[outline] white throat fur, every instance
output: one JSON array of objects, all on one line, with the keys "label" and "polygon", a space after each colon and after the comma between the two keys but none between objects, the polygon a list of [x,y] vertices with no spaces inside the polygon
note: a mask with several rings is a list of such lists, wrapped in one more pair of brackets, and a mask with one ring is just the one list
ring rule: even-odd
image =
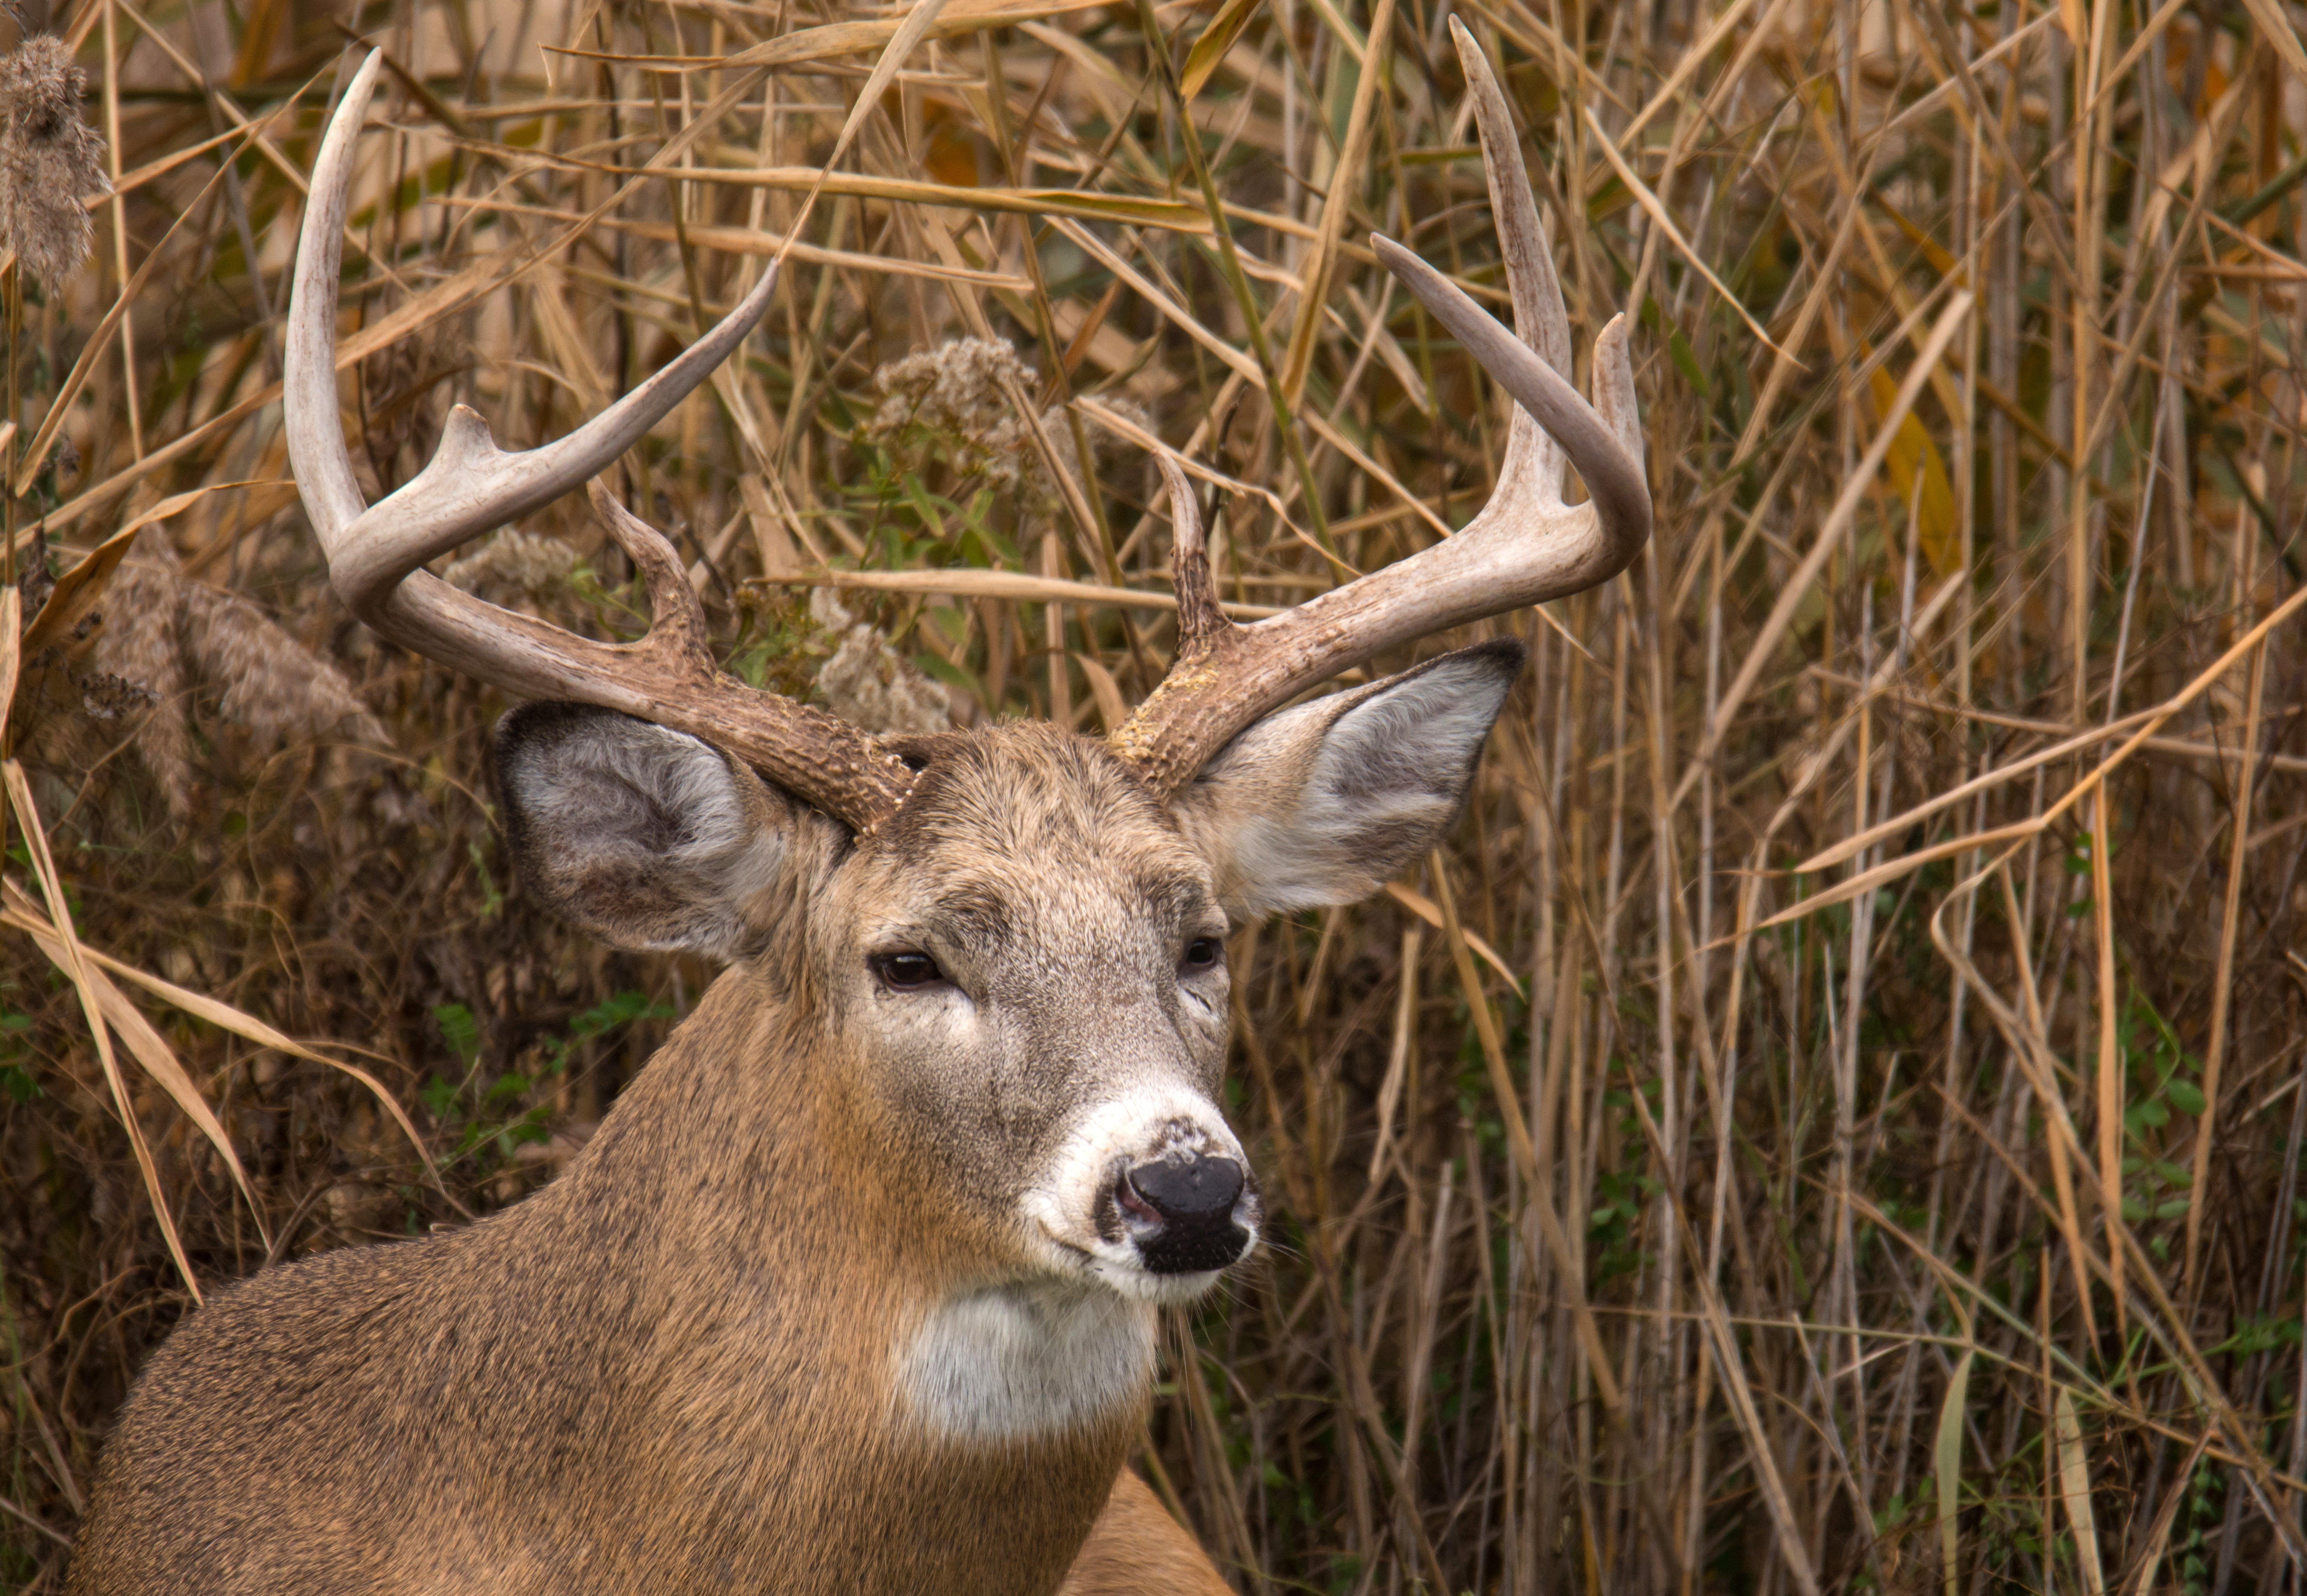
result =
[{"label": "white throat fur", "polygon": [[1061,1430],[1100,1420],[1144,1397],[1154,1373],[1155,1310],[1153,1303],[1124,1297],[1100,1283],[1032,1280],[973,1290],[937,1303],[895,1351],[900,1405],[922,1427],[948,1437],[996,1441]]}]

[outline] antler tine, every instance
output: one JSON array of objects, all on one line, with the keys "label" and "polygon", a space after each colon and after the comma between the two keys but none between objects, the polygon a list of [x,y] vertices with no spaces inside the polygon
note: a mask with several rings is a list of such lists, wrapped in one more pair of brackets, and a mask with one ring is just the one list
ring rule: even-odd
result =
[{"label": "antler tine", "polygon": [[1218,646],[1218,639],[1235,624],[1224,616],[1216,595],[1199,510],[1189,477],[1174,459],[1163,453],[1156,459],[1168,493],[1173,521],[1173,587],[1179,605],[1179,658],[1204,656]]},{"label": "antler tine", "polygon": [[373,52],[352,82],[330,126],[314,173],[313,199],[303,228],[284,373],[291,441],[314,463],[305,497],[330,556],[332,583],[354,612],[369,619],[406,572],[473,537],[559,498],[613,462],[729,356],[766,312],[775,291],[775,271],[770,270],[721,322],[648,380],[567,436],[527,451],[506,451],[496,447],[485,420],[467,406],[454,406],[434,457],[417,476],[364,514],[337,416],[332,356],[343,210],[347,201],[353,150],[382,55]]},{"label": "antler tine", "polygon": [[333,368],[342,231],[349,202],[351,166],[357,133],[382,61],[382,50],[373,50],[357,71],[327,130],[315,160],[292,281],[292,300],[284,348],[284,427],[300,493],[324,551],[333,555],[347,528],[366,511],[341,431]]},{"label": "antler tine", "polygon": [[1141,768],[1164,794],[1178,785],[1163,777],[1172,762],[1167,748],[1175,736],[1162,707],[1187,705],[1199,687],[1214,679],[1213,663],[1236,647],[1243,628],[1225,616],[1216,595],[1205,537],[1191,482],[1176,459],[1165,452],[1155,457],[1168,494],[1172,518],[1172,583],[1178,604],[1178,645],[1171,671],[1153,694],[1109,738],[1109,747],[1124,760]]},{"label": "antler tine", "polygon": [[[1592,551],[1609,569],[1525,603],[1535,603],[1595,586],[1628,565],[1650,533],[1651,507],[1646,481],[1624,314],[1614,316],[1596,341],[1594,405],[1588,405],[1565,379],[1430,265],[1384,236],[1371,236],[1376,253],[1569,457],[1584,478],[1603,542]],[[1582,510],[1560,503],[1557,483],[1534,484],[1526,477],[1507,479],[1502,469],[1500,484],[1483,511],[1452,539],[1425,553],[1454,547],[1509,518],[1502,512],[1556,511]],[[1523,503],[1539,488],[1555,500],[1551,506]]]},{"label": "antler tine", "polygon": [[285,422],[291,463],[339,594],[377,632],[410,649],[522,698],[572,699],[633,715],[706,739],[862,834],[870,834],[903,803],[912,776],[863,733],[819,710],[743,685],[717,671],[688,575],[668,541],[595,485],[591,502],[606,530],[643,574],[651,600],[652,629],[634,644],[605,645],[476,598],[420,569],[427,560],[560,496],[613,462],[733,352],[767,308],[774,287],[771,272],[716,326],[640,387],[565,438],[524,453],[497,450],[477,413],[458,405],[425,470],[373,508],[364,505],[340,424],[334,375],[339,267],[355,143],[382,57],[375,52],[356,73],[328,129],[315,166],[295,273],[284,365]]},{"label": "antler tine", "polygon": [[587,502],[600,525],[642,576],[649,602],[651,622],[642,642],[668,659],[687,662],[702,677],[709,677],[715,670],[707,623],[694,588],[673,545],[661,532],[631,512],[596,480],[587,484]]},{"label": "antler tine", "polygon": [[[1303,691],[1382,651],[1445,628],[1594,588],[1626,568],[1649,537],[1652,522],[1625,317],[1614,317],[1596,341],[1591,406],[1570,386],[1567,320],[1504,96],[1472,37],[1453,19],[1477,114],[1508,282],[1522,338],[1514,336],[1429,265],[1388,238],[1372,236],[1376,254],[1515,400],[1519,408],[1493,498],[1470,524],[1445,541],[1267,620],[1188,633],[1185,615],[1189,569],[1205,588],[1207,562],[1188,559],[1188,528],[1179,520],[1180,645],[1176,666],[1111,741],[1159,793],[1172,793],[1250,723]],[[1578,467],[1589,502],[1570,506],[1559,495],[1562,459]]]},{"label": "antler tine", "polygon": [[[1543,224],[1537,210],[1513,115],[1486,55],[1461,19],[1454,14],[1448,21],[1474,109],[1487,184],[1517,330],[1555,371],[1566,379],[1572,375],[1572,344],[1565,306]],[[1510,415],[1506,451],[1498,473],[1502,483],[1528,484],[1548,497],[1558,490],[1563,456],[1560,448],[1519,405]]]}]

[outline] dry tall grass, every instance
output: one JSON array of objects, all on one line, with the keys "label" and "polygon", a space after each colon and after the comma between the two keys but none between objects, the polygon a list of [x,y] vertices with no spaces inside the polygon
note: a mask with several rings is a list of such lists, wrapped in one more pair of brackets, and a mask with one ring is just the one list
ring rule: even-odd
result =
[{"label": "dry tall grass", "polygon": [[[1679,0],[1628,7],[1456,0],[1508,73],[1578,324],[1634,310],[1658,536],[1608,589],[1508,622],[1536,651],[1456,842],[1388,899],[1243,937],[1234,1111],[1265,1171],[1280,1244],[1180,1333],[1147,1460],[1244,1591],[2230,1591],[2299,1586],[2307,1456],[2300,931],[2307,907],[2303,675],[2307,59],[2286,4]],[[391,130],[367,138],[346,325],[371,488],[406,479],[460,397],[520,443],[558,433],[652,368],[741,290],[790,222],[896,13],[750,0],[301,7],[77,0],[58,17],[112,155],[93,264],[56,295],[12,273],[11,556],[47,612],[21,650],[0,940],[0,1564],[27,1589],[54,1590],[107,1415],[194,1293],[282,1257],[458,1222],[547,1180],[711,972],[602,953],[540,916],[505,880],[481,768],[494,699],[369,639],[331,601],[289,487],[276,405],[280,319],[302,178],[352,30],[392,52]],[[772,320],[736,366],[627,458],[618,490],[678,536],[735,670],[836,697],[855,714],[1052,715],[1093,729],[1159,674],[1170,619],[1154,600],[1037,603],[1040,578],[1161,592],[1168,539],[1141,446],[1152,435],[1205,467],[1231,595],[1280,605],[1426,544],[1479,506],[1502,440],[1503,400],[1391,285],[1359,241],[1381,227],[1500,299],[1479,168],[1437,0],[952,1],[809,219]],[[458,580],[606,633],[638,631],[630,573],[570,504],[464,557]],[[823,568],[908,574],[826,600],[792,579]],[[898,364],[961,337],[1013,345],[913,366]]]}]

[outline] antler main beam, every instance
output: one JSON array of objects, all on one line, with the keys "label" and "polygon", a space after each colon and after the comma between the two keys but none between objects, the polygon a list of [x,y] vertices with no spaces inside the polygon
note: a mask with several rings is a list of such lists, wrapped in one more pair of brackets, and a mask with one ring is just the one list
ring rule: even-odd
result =
[{"label": "antler main beam", "polygon": [[566,437],[526,452],[498,449],[480,415],[460,404],[453,408],[434,457],[420,474],[371,508],[362,499],[343,433],[334,376],[341,242],[356,139],[382,57],[373,51],[356,74],[330,124],[314,168],[294,279],[284,364],[285,422],[292,468],[326,556],[332,585],[355,614],[386,638],[520,698],[571,699],[622,711],[703,738],[757,768],[771,780],[864,834],[874,830],[902,802],[911,778],[905,766],[859,730],[819,710],[749,687],[720,673],[708,648],[702,616],[675,551],[663,536],[595,487],[594,510],[646,579],[654,617],[650,632],[634,644],[605,645],[479,600],[420,568],[466,541],[547,504],[608,468],[733,352],[768,308],[776,286],[773,268],[716,327],[638,388]]},{"label": "antler main beam", "polygon": [[[1505,98],[1478,44],[1454,16],[1450,24],[1471,93],[1520,339],[1506,330],[1431,267],[1388,238],[1372,237],[1378,256],[1517,402],[1497,488],[1484,511],[1451,538],[1282,614],[1246,626],[1224,620],[1217,608],[1198,521],[1181,478],[1170,472],[1181,625],[1178,658],[1171,674],[1113,736],[1112,746],[1166,796],[1243,729],[1297,694],[1380,652],[1445,628],[1586,590],[1623,571],[1650,536],[1652,520],[1625,318],[1614,317],[1596,342],[1591,406],[1567,382],[1571,348],[1566,313]],[[1565,457],[1585,480],[1589,501],[1574,506],[1561,500],[1561,468]]]}]

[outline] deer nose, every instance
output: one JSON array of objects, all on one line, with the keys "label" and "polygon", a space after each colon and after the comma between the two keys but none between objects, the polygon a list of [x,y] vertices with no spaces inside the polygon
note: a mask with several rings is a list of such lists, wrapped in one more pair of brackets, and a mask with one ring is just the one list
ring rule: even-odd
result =
[{"label": "deer nose", "polygon": [[1123,1173],[1117,1195],[1119,1205],[1136,1223],[1135,1240],[1146,1269],[1156,1274],[1201,1273],[1224,1268],[1239,1257],[1249,1241],[1248,1231],[1235,1221],[1234,1209],[1246,1184],[1243,1166],[1231,1158],[1196,1155],[1179,1161],[1164,1160],[1137,1166]]}]

